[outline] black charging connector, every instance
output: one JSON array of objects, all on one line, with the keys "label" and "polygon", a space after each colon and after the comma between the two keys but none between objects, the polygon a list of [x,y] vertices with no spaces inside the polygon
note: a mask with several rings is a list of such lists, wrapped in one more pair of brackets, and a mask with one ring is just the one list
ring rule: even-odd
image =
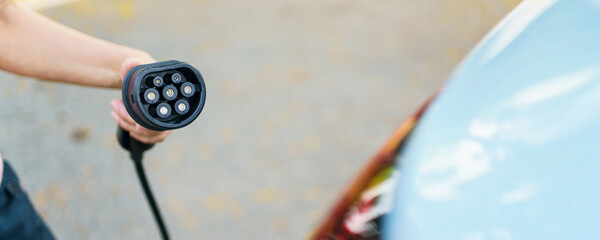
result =
[{"label": "black charging connector", "polygon": [[[129,114],[137,123],[146,128],[158,131],[162,131],[180,128],[186,126],[195,120],[203,109],[206,98],[206,90],[204,81],[198,70],[186,63],[173,60],[136,66],[129,71],[125,77],[122,90],[123,102]],[[135,166],[137,174],[163,239],[169,239],[168,232],[147,180],[142,162],[144,152],[153,147],[153,144],[145,144],[135,139],[126,131],[119,127],[117,131],[117,138],[121,146],[130,152],[130,156]]]},{"label": "black charging connector", "polygon": [[[206,92],[204,80],[198,70],[186,63],[178,61],[172,60],[149,64],[136,66],[129,71],[126,76],[123,84],[122,95],[125,107],[133,119],[143,127],[154,130],[161,131],[180,128],[189,124],[195,120],[203,109],[206,98]],[[178,104],[178,100],[185,100],[186,104]]]}]

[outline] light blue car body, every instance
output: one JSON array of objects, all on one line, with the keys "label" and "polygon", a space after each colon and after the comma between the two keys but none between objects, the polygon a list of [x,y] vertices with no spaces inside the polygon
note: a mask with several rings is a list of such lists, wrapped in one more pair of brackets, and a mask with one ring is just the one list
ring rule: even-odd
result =
[{"label": "light blue car body", "polygon": [[398,166],[402,173],[394,198],[394,211],[384,220],[384,238],[389,239],[436,239],[494,240],[506,239],[600,239],[600,0],[525,0],[484,38],[455,71],[442,92],[428,109],[399,155]]}]

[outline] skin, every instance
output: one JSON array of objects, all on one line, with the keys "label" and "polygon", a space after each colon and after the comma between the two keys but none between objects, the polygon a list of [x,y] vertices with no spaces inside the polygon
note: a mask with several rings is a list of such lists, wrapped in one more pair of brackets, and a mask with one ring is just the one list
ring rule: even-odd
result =
[{"label": "skin", "polygon": [[[17,74],[43,80],[89,86],[120,89],[126,74],[133,67],[140,64],[155,62],[153,58],[144,51],[115,44],[96,38],[87,35],[62,25],[32,11],[20,7],[10,0],[0,0],[0,69]],[[129,115],[120,99],[114,99],[109,103],[112,109],[111,116],[123,129],[130,132],[131,136],[145,143],[156,143],[164,141],[171,131],[155,131],[144,128],[135,122]],[[0,161],[0,180],[2,175],[2,161]]]}]

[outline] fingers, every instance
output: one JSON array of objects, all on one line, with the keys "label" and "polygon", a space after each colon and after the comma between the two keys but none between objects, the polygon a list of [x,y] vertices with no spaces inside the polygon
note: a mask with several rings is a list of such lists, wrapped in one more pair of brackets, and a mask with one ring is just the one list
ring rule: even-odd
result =
[{"label": "fingers", "polygon": [[124,106],[124,104],[122,100],[118,100],[114,99],[116,100],[112,100],[110,104],[113,111],[119,119],[123,121],[125,125],[129,128],[133,128],[137,124],[130,116]]},{"label": "fingers", "polygon": [[151,144],[164,141],[171,131],[156,131],[145,128],[140,125],[133,120],[130,116],[126,110],[122,101],[120,100],[112,100],[110,104],[113,111],[111,113],[111,118],[116,121],[119,126],[130,133],[131,136],[140,141],[147,144]]},{"label": "fingers", "polygon": [[172,131],[160,131],[162,132],[157,132],[157,134],[146,136],[140,135],[136,133],[130,133],[130,135],[139,141],[143,143],[150,144],[158,143],[159,142],[163,142],[168,136],[171,132]]},{"label": "fingers", "polygon": [[134,67],[138,65],[140,65],[140,61],[137,59],[129,58],[124,61],[121,66],[120,76],[121,84],[122,84],[124,79],[125,79],[126,74]]},{"label": "fingers", "polygon": [[134,126],[126,122],[122,119],[113,111],[110,116],[111,116],[116,123],[124,130],[130,132],[134,129]]}]

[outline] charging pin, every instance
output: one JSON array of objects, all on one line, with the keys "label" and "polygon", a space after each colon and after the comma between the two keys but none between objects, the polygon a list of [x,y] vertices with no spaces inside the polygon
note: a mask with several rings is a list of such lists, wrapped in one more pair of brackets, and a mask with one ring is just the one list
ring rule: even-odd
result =
[{"label": "charging pin", "polygon": [[174,100],[177,96],[177,88],[176,88],[172,85],[167,85],[163,90],[163,94],[165,99],[171,101],[169,100]]}]

